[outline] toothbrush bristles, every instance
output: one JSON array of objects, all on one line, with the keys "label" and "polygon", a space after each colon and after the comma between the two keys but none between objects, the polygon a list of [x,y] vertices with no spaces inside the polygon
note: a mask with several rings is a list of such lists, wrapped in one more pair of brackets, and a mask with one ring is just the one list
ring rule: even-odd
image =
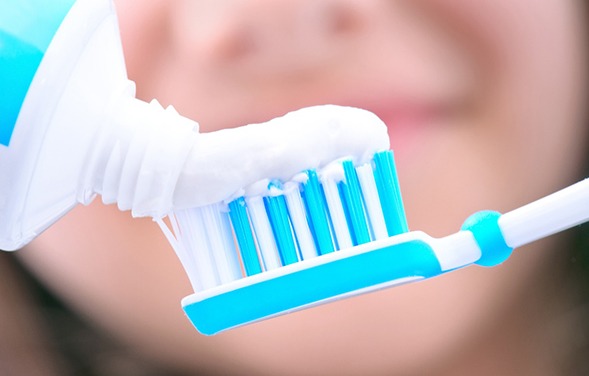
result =
[{"label": "toothbrush bristles", "polygon": [[[265,195],[239,197],[226,205],[218,204],[175,212],[170,217],[175,238],[172,243],[192,282],[195,291],[202,290],[319,256],[408,231],[392,151],[376,152],[371,162],[355,166],[351,159],[335,162],[321,171],[309,170],[304,172],[305,178],[303,182],[285,182],[271,181]],[[159,221],[161,227],[165,226],[164,221]]]}]

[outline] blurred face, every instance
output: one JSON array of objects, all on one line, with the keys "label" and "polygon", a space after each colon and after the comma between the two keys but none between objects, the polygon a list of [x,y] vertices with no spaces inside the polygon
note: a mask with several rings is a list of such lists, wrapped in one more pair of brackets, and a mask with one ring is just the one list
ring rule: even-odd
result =
[{"label": "blurred face", "polygon": [[[349,0],[309,1],[304,0],[160,1],[118,0],[117,5],[129,75],[137,84],[140,99],[158,98],[164,105],[173,104],[181,114],[199,121],[203,132],[266,120],[304,106],[328,103],[357,106],[373,111],[388,124],[410,227],[438,237],[456,231],[468,215],[480,209],[507,211],[566,185],[578,177],[587,132],[582,121],[586,82],[582,11],[576,1],[488,1],[438,0],[408,1]],[[553,268],[553,240],[541,242],[515,253],[506,264],[492,270],[474,267],[436,279],[354,298],[244,327],[208,339],[198,334],[183,316],[178,300],[191,292],[185,273],[157,226],[149,220],[132,220],[129,214],[97,203],[76,209],[20,254],[33,270],[74,307],[128,345],[162,361],[182,368],[279,374],[368,374],[425,372],[483,359],[523,330],[518,323],[545,270]]]}]

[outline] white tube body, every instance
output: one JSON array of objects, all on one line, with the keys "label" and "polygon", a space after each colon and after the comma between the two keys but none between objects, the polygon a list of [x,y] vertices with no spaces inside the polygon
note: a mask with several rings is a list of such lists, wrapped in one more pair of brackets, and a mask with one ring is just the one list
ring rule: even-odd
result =
[{"label": "white tube body", "polygon": [[135,99],[135,86],[127,78],[115,10],[111,0],[79,0],[73,6],[58,29],[36,73],[20,111],[9,147],[0,147],[0,175],[4,181],[0,188],[0,250],[15,250],[29,242],[78,203],[88,204],[97,193],[103,194],[107,202],[118,202],[121,209],[133,209],[136,215],[164,216],[170,209],[175,185],[187,155],[196,142],[198,124],[180,116],[172,109],[165,110],[155,102],[148,104]]}]

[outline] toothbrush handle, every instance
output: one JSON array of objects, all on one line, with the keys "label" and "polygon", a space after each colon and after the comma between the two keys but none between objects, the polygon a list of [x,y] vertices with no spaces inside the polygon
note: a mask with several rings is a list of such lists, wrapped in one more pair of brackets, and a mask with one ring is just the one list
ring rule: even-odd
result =
[{"label": "toothbrush handle", "polygon": [[515,248],[589,221],[589,178],[561,190],[510,212],[504,214],[497,220],[508,246]]}]

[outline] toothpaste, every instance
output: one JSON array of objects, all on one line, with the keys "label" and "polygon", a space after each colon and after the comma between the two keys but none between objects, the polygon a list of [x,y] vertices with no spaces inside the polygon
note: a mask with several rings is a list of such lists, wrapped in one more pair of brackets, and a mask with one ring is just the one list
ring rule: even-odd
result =
[{"label": "toothpaste", "polygon": [[225,200],[239,195],[250,186],[263,179],[276,179],[289,182],[298,172],[309,169],[319,169],[342,157],[350,157],[358,164],[370,159],[375,152],[389,149],[389,139],[386,125],[375,115],[368,111],[356,108],[331,105],[324,105],[305,108],[287,114],[264,123],[252,124],[241,127],[200,134],[198,144],[192,149],[180,174],[174,194],[173,204],[175,209],[201,206]]}]

